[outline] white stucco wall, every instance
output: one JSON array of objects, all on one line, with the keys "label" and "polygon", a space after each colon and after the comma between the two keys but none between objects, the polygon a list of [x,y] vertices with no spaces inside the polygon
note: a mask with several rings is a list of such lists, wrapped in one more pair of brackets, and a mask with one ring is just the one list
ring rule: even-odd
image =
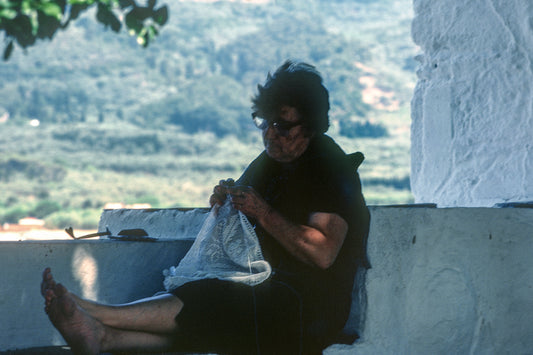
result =
[{"label": "white stucco wall", "polygon": [[99,231],[106,231],[106,228],[115,236],[124,230],[141,228],[145,230],[149,236],[163,240],[169,239],[170,240],[180,239],[182,240],[195,238],[202,224],[207,216],[209,209],[205,208],[201,209],[192,209],[187,211],[178,209],[161,209],[157,210],[149,209],[145,210],[141,209],[116,209],[104,210],[100,217],[99,226]]},{"label": "white stucco wall", "polygon": [[449,0],[445,1],[413,0],[415,15],[412,26],[412,37],[421,50],[418,80],[412,101],[412,153],[411,186],[416,202],[432,202],[442,206],[492,206],[496,203],[533,200],[533,92],[533,2],[529,0]]},{"label": "white stucco wall", "polygon": [[51,325],[44,311],[44,301],[40,293],[40,283],[42,272],[45,267],[51,267],[56,279],[78,295],[90,299],[108,303],[123,303],[150,296],[163,289],[163,279],[162,270],[176,263],[181,259],[192,243],[191,241],[139,242],[120,242],[108,240],[58,240],[46,241],[0,242],[0,279],[4,285],[0,289],[0,351],[65,344],[63,338]]},{"label": "white stucco wall", "polygon": [[325,354],[355,355],[360,354],[421,354],[533,354],[533,238],[533,209],[461,208],[434,209],[422,208],[371,208],[372,220],[369,242],[369,256],[373,267],[367,273],[366,288],[368,303],[362,340],[352,346],[334,345]]},{"label": "white stucco wall", "polygon": [[[371,207],[372,220],[368,248],[372,268],[367,273],[365,288],[367,299],[364,327],[359,341],[352,345],[333,345],[324,354],[531,354],[533,347],[533,234],[533,209],[459,208],[442,209],[397,207]],[[176,237],[175,231],[190,226],[189,221],[203,218],[202,211],[177,217],[174,210],[145,211],[125,210],[101,219],[101,230],[107,225],[111,230],[121,228],[121,217],[144,222],[133,226],[157,233],[159,226],[151,223],[165,224],[170,234],[161,233],[159,242],[125,242],[106,240],[94,240],[39,242],[0,242],[0,278],[3,282],[0,293],[0,350],[64,344],[62,338],[49,323],[43,310],[43,300],[39,293],[40,274],[44,266],[51,266],[57,279],[82,296],[105,302],[124,302],[151,295],[162,288],[162,269],[176,264],[192,241],[172,240],[169,235]],[[354,328],[356,319],[351,318],[349,326]]]}]

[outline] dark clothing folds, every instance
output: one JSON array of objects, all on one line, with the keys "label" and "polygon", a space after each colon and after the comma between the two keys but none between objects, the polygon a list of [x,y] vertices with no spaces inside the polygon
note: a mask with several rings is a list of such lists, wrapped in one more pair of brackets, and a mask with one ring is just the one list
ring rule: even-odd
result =
[{"label": "dark clothing folds", "polygon": [[326,270],[320,270],[307,265],[295,259],[275,240],[259,226],[256,230],[266,259],[271,265],[274,271],[273,279],[286,282],[294,287],[302,296],[305,324],[328,337],[341,330],[348,317],[355,274],[358,267],[367,264],[365,245],[365,240],[368,229],[368,212],[361,191],[361,185],[355,168],[340,147],[328,136],[323,135],[315,138],[304,154],[292,163],[280,163],[272,159],[264,152],[250,164],[237,183],[253,186],[274,208],[291,221],[300,224],[306,224],[311,213],[316,212],[336,213],[348,223],[349,228],[347,237],[334,264]]},{"label": "dark clothing folds", "polygon": [[[318,352],[333,342],[335,337],[342,329],[349,315],[354,278],[358,267],[368,265],[365,247],[369,224],[369,215],[361,191],[361,186],[356,169],[341,148],[329,136],[321,135],[312,140],[306,152],[295,161],[288,163],[281,163],[271,159],[264,151],[251,163],[236,183],[251,186],[275,209],[291,221],[298,224],[307,224],[311,214],[315,212],[336,213],[348,223],[348,233],[337,258],[333,265],[324,271],[303,263],[292,256],[271,236],[260,225],[255,226],[265,259],[272,265],[273,273],[269,280],[256,287],[243,286],[217,280],[193,282],[178,288],[174,293],[184,301],[185,307],[177,318],[180,331],[189,332],[186,328],[212,317],[218,321],[210,321],[211,325],[218,324],[215,328],[202,329],[202,333],[231,328],[228,323],[241,323],[251,325],[251,329],[235,326],[234,331],[243,339],[226,345],[241,344],[247,350],[253,349],[263,353],[309,353]],[[278,350],[268,347],[274,344],[281,344]],[[201,319],[202,311],[209,316]],[[216,344],[221,350],[223,344]],[[218,300],[220,294],[225,296]]]},{"label": "dark clothing folds", "polygon": [[311,344],[304,344],[301,299],[297,292],[287,284],[270,279],[254,287],[241,283],[212,279],[207,279],[187,283],[172,292],[184,302],[184,307],[176,319],[179,329],[178,336],[175,340],[177,350],[191,352],[226,354],[312,354],[319,349]]}]

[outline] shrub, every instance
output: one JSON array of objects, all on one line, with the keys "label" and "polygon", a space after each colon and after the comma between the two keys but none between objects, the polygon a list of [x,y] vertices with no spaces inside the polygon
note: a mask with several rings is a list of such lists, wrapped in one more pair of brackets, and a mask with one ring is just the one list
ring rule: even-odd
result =
[{"label": "shrub", "polygon": [[34,160],[11,158],[5,161],[0,161],[0,181],[8,182],[14,179],[17,174],[23,174],[28,179],[44,182],[53,181],[61,181],[66,177],[67,173],[65,169],[59,166],[53,164],[45,163]]},{"label": "shrub", "polygon": [[366,121],[362,123],[358,121],[344,120],[340,120],[340,135],[350,138],[362,137],[373,138],[377,138],[384,137],[388,136],[388,132],[385,126],[381,124],[376,124]]},{"label": "shrub", "polygon": [[101,210],[95,210],[92,209],[88,210],[68,210],[58,211],[48,216],[45,220],[45,225],[47,228],[58,229],[62,229],[68,227],[73,227],[74,230],[79,229],[96,229],[98,224],[100,214]]},{"label": "shrub", "polygon": [[37,203],[37,204],[30,213],[32,216],[41,219],[58,211],[62,209],[59,203],[54,201],[48,200],[43,200]]},{"label": "shrub", "polygon": [[8,210],[2,217],[2,223],[18,223],[19,220],[29,215],[29,210],[26,208],[18,206],[17,206]]}]

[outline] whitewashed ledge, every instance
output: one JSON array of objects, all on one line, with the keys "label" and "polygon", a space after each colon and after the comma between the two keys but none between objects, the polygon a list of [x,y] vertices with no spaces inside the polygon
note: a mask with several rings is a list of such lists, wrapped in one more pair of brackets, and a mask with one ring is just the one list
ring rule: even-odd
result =
[{"label": "whitewashed ledge", "polygon": [[[366,297],[356,297],[352,308],[365,310],[361,324],[355,311],[345,329],[352,332],[360,326],[361,339],[350,345],[336,344],[325,350],[326,354],[533,354],[533,208],[437,208],[397,206],[393,207],[370,207],[372,218],[368,249],[372,267],[366,274],[364,286]],[[0,293],[0,351],[62,345],[64,341],[49,323],[42,309],[43,301],[39,294],[40,273],[45,266],[52,266],[56,278],[83,296],[105,302],[124,302],[151,295],[163,288],[161,270],[177,263],[191,244],[194,231],[204,219],[206,210],[183,211],[172,210],[124,210],[103,212],[99,229],[118,233],[121,229],[144,228],[150,236],[159,238],[158,242],[130,242],[110,240],[43,241],[8,242],[0,243],[0,274],[3,284]]]}]

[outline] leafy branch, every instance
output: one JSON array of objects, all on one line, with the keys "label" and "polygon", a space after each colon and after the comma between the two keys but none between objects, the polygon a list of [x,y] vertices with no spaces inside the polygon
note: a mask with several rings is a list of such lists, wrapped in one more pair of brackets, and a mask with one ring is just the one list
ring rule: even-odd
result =
[{"label": "leafy branch", "polygon": [[8,61],[16,44],[24,49],[33,45],[40,39],[52,39],[58,30],[67,28],[69,24],[90,8],[96,6],[96,19],[107,28],[111,28],[114,32],[119,32],[124,24],[131,35],[136,36],[138,44],[146,48],[158,34],[160,28],[168,21],[168,9],[166,5],[156,7],[157,0],[148,0],[145,7],[138,5],[135,0],[0,0],[0,30],[5,33],[5,44],[3,59]]}]

